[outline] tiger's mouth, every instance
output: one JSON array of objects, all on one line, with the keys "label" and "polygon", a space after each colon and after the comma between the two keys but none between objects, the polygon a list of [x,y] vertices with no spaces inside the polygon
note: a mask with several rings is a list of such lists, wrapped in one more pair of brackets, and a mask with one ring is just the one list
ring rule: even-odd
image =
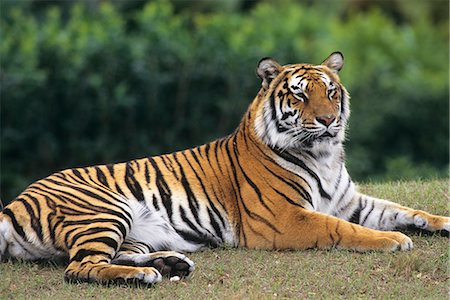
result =
[{"label": "tiger's mouth", "polygon": [[312,147],[318,143],[326,142],[331,140],[337,136],[337,132],[335,133],[333,133],[326,131],[322,134],[319,134],[311,136],[310,137],[310,138],[302,142],[302,143],[300,147],[303,148],[303,147],[307,148],[311,148]]},{"label": "tiger's mouth", "polygon": [[324,133],[316,135],[311,138],[311,142],[316,141],[314,142],[319,142],[329,140],[335,138],[337,136],[337,132],[333,132],[325,131]]},{"label": "tiger's mouth", "polygon": [[321,135],[318,136],[318,138],[326,138],[330,137],[329,138],[337,136],[335,135],[337,134],[333,134],[327,131]]}]

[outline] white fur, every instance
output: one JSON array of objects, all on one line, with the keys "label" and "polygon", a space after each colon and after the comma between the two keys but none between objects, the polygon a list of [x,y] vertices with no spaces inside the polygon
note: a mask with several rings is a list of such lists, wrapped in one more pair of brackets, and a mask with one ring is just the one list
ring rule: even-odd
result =
[{"label": "white fur", "polygon": [[194,252],[200,249],[201,245],[194,244],[184,240],[174,229],[167,216],[163,211],[157,211],[153,209],[150,209],[136,201],[131,201],[130,204],[132,210],[133,220],[129,237],[152,246],[155,250],[159,250],[167,246],[174,251],[183,251]]},{"label": "white fur", "polygon": [[6,221],[5,220],[1,221],[0,222],[0,262],[2,258],[3,255],[4,257],[7,246],[7,241],[5,236],[7,231],[9,230],[9,227]]},{"label": "white fur", "polygon": [[48,259],[61,257],[65,255],[64,253],[55,249],[52,244],[43,245],[35,235],[35,234],[29,233],[29,230],[25,230],[28,241],[24,241],[16,232],[10,222],[4,219],[0,223],[0,259],[4,254],[7,249],[9,256],[27,260],[31,260],[41,258]]},{"label": "white fur", "polygon": [[[189,227],[182,221],[177,211],[177,204],[173,205],[174,213],[172,223],[170,221],[165,211],[161,210],[157,211],[152,205],[148,207],[136,201],[131,201],[130,205],[133,217],[133,221],[129,237],[152,246],[156,250],[160,250],[168,248],[174,251],[187,252],[194,252],[199,250],[204,246],[187,241],[175,231],[178,230],[191,231]],[[229,227],[228,230],[224,230],[224,244],[236,245],[234,235]],[[198,228],[204,230],[205,236],[211,232],[205,229],[208,227],[206,220]],[[186,213],[190,214],[189,210],[185,209]],[[205,214],[200,211],[199,214],[204,216]],[[190,219],[195,220],[192,216]]]}]

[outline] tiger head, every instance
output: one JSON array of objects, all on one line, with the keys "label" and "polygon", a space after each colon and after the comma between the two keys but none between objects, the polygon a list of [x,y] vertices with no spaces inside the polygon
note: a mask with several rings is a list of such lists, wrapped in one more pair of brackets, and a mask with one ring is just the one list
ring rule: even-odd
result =
[{"label": "tiger head", "polygon": [[264,58],[258,63],[257,74],[262,80],[262,87],[257,97],[255,129],[258,136],[269,146],[280,149],[289,149],[310,148],[325,142],[337,143],[344,140],[346,122],[349,116],[349,95],[340,82],[338,73],[343,66],[344,58],[340,52],[333,52],[321,65],[301,64],[293,64],[282,66],[270,58]]}]

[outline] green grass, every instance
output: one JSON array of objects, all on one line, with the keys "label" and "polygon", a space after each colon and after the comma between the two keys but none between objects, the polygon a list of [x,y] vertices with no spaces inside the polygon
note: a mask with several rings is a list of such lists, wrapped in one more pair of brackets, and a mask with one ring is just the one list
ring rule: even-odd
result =
[{"label": "green grass", "polygon": [[[449,248],[448,239],[440,236],[423,236],[415,234],[411,236],[415,247],[413,251],[394,253],[357,253],[349,251],[320,251],[316,250],[302,251],[263,251],[240,249],[219,249],[190,254],[190,258],[196,262],[196,270],[192,279],[173,282],[166,281],[149,288],[122,285],[104,286],[93,284],[68,284],[63,281],[64,267],[60,266],[12,262],[0,264],[0,299],[199,299],[271,299],[275,298],[318,299],[324,298],[343,299],[365,299],[369,298],[384,299],[448,299],[449,271]],[[437,180],[425,182],[399,182],[383,184],[367,184],[360,187],[361,191],[374,196],[388,198],[401,204],[428,211],[436,214],[447,215],[448,201],[448,180]]]}]

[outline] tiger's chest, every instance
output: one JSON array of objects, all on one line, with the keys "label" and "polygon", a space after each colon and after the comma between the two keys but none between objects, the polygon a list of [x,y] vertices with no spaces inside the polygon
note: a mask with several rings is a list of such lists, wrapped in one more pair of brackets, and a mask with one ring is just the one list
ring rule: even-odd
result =
[{"label": "tiger's chest", "polygon": [[278,162],[286,169],[297,175],[299,179],[306,182],[306,187],[311,198],[310,202],[306,204],[304,208],[328,214],[333,214],[337,207],[342,206],[343,202],[349,201],[349,197],[354,191],[354,185],[346,170],[342,145],[334,145],[331,143],[321,143],[306,151],[291,154],[296,160],[291,159],[289,160],[278,158]]}]

